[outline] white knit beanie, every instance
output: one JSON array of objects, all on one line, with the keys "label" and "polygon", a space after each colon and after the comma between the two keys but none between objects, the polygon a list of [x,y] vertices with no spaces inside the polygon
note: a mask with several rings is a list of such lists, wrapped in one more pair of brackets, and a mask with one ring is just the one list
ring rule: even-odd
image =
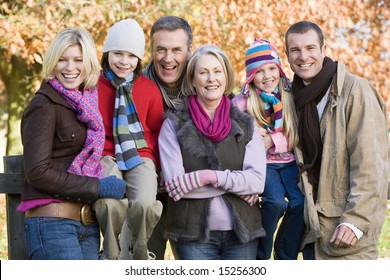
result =
[{"label": "white knit beanie", "polygon": [[145,43],[145,38],[144,33],[142,29],[135,19],[126,19],[118,22],[113,25],[110,29],[106,37],[103,48],[103,53],[116,50],[119,51],[125,51],[129,52],[133,54],[142,60],[144,55]]}]

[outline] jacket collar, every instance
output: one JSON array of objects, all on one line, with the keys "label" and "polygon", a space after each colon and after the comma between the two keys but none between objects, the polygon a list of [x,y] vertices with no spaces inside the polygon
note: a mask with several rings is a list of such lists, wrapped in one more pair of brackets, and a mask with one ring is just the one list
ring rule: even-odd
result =
[{"label": "jacket collar", "polygon": [[54,103],[56,103],[73,110],[72,108],[64,98],[47,82],[42,82],[42,83],[36,94],[40,94],[44,95],[48,98]]},{"label": "jacket collar", "polygon": [[346,73],[346,67],[344,63],[338,61],[337,64],[337,71],[335,76],[336,80],[336,82],[332,84],[331,90],[331,94],[335,96],[340,96],[341,94],[345,79]]}]

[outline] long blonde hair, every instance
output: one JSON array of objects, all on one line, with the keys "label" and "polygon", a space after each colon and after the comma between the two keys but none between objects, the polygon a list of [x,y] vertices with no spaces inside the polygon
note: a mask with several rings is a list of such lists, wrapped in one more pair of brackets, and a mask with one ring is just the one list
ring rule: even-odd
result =
[{"label": "long blonde hair", "polygon": [[100,73],[100,67],[94,41],[90,33],[86,29],[79,27],[69,28],[64,29],[57,34],[52,41],[43,59],[42,69],[43,79],[48,80],[54,78],[54,70],[63,52],[70,46],[78,45],[81,47],[83,58],[83,63],[86,75],[85,79],[83,82],[83,88],[88,88],[95,87],[98,81]]},{"label": "long blonde hair", "polygon": [[[297,126],[297,119],[295,111],[295,106],[292,94],[292,92],[284,90],[282,78],[280,80],[278,87],[281,94],[281,98],[283,109],[283,134],[288,136],[289,144],[289,149],[293,149],[297,145],[298,141]],[[247,112],[254,117],[256,122],[259,127],[268,126],[273,126],[266,119],[265,111],[263,101],[257,92],[255,86],[252,81],[249,86],[249,90],[250,92],[247,101]]]}]

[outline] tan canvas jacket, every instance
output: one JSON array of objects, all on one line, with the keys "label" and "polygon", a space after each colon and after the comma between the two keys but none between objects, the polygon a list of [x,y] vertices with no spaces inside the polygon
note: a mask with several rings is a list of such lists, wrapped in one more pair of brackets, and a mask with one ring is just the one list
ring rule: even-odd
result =
[{"label": "tan canvas jacket", "polygon": [[[316,258],[320,259],[345,258],[359,259],[377,258],[377,251],[376,246],[385,217],[387,205],[387,193],[389,174],[389,143],[385,104],[379,94],[366,80],[348,73],[344,64],[338,61],[338,68],[331,89],[327,105],[320,121],[321,134],[323,145],[322,161],[317,201],[313,202],[312,187],[308,181],[307,174],[303,173],[301,177],[300,187],[305,195],[305,220],[307,227],[302,245],[315,241]],[[364,232],[363,236],[354,247],[347,248],[341,248],[330,245],[329,240],[336,227],[343,222],[352,224]],[[301,150],[298,147],[295,151],[298,163],[303,161]]]}]

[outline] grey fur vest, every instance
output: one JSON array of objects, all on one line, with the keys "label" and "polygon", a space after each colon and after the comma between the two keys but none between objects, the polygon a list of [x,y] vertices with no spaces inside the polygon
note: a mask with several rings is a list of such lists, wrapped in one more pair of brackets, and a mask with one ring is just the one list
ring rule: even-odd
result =
[{"label": "grey fur vest", "polygon": [[[181,149],[185,172],[190,172],[203,169],[222,170],[242,170],[243,161],[245,153],[245,146],[250,141],[253,134],[253,121],[252,117],[242,112],[236,107],[232,105],[230,112],[232,123],[232,127],[230,132],[226,138],[220,142],[214,143],[204,136],[195,126],[191,118],[188,108],[186,97],[181,104],[177,107],[177,111],[173,112],[167,113],[166,117],[170,118],[173,122]],[[210,199],[182,199],[176,202],[169,198],[168,204],[166,237],[176,241],[198,241],[207,240],[209,231],[207,227],[207,223],[210,203]],[[233,225],[235,233],[242,243],[246,243],[256,238],[264,236],[265,232],[262,226],[260,209],[258,203],[251,206],[234,194],[224,194],[223,198],[229,209],[233,218]]]}]

